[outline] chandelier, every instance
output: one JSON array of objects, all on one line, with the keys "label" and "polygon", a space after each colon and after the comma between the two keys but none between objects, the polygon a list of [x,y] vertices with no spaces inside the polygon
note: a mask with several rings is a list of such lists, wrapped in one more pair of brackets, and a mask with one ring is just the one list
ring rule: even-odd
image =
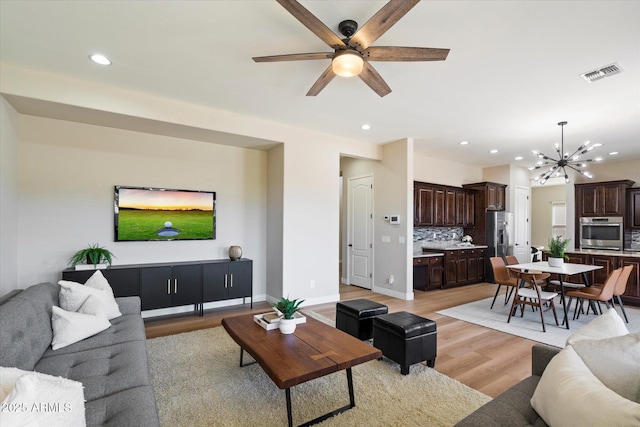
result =
[{"label": "chandelier", "polygon": [[601,161],[602,158],[589,159],[581,160],[580,157],[602,144],[592,144],[588,140],[576,150],[573,154],[569,155],[569,153],[564,151],[564,127],[567,123],[565,120],[557,124],[562,127],[561,136],[561,144],[556,143],[555,148],[559,159],[551,158],[540,152],[534,150],[531,152],[539,158],[535,165],[529,168],[530,171],[549,167],[546,171],[535,177],[534,181],[539,181],[543,186],[550,177],[559,177],[564,174],[565,183],[570,183],[566,168],[572,169],[589,179],[594,178],[592,174],[585,170],[588,162]]}]

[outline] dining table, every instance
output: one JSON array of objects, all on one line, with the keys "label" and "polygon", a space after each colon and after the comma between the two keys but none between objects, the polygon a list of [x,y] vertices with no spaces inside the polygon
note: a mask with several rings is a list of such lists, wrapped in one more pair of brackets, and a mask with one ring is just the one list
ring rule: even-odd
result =
[{"label": "dining table", "polygon": [[563,277],[579,274],[582,275],[585,286],[592,286],[589,282],[587,273],[593,271],[603,268],[602,266],[591,265],[570,263],[564,263],[558,267],[553,267],[549,265],[547,261],[542,261],[538,262],[534,262],[517,264],[507,265],[508,269],[518,270],[526,272],[535,271],[546,273],[558,274],[559,278],[561,297],[564,313],[564,319],[563,324],[565,324],[567,329],[571,327],[569,325],[568,310],[565,298],[565,288],[563,280]]}]

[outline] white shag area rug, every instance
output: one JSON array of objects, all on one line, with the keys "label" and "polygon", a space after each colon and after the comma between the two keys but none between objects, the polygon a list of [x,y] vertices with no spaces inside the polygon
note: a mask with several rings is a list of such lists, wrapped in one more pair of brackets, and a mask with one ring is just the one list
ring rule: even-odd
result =
[{"label": "white shag area rug", "polygon": [[[559,297],[555,301],[556,312],[560,326],[556,326],[552,311],[548,310],[544,312],[546,332],[543,332],[539,312],[533,312],[529,306],[525,308],[524,316],[520,318],[520,308],[516,315],[512,317],[510,323],[507,322],[511,301],[504,306],[504,295],[500,294],[496,300],[494,307],[490,309],[493,297],[438,311],[436,313],[457,319],[539,342],[562,348],[565,346],[566,340],[570,335],[596,317],[591,311],[589,315],[581,314],[579,319],[573,320],[573,309],[575,305],[575,300],[571,305],[569,313],[570,329],[568,330],[561,324],[564,316],[563,307],[559,302]],[[636,308],[625,306],[625,310],[629,319],[629,324],[624,323],[630,332],[640,332],[640,310]],[[624,319],[619,308],[615,308],[619,315]],[[601,309],[605,310],[604,303]]]},{"label": "white shag area rug", "polygon": [[[285,391],[277,388],[258,364],[239,368],[240,349],[222,327],[208,329],[147,340],[152,381],[157,401],[161,425],[166,427],[189,426],[287,426]],[[485,403],[491,398],[421,364],[412,365],[408,376],[401,375],[397,364],[385,358],[352,367],[356,407],[318,425],[326,426],[451,426]],[[348,404],[349,400],[345,370],[291,388],[293,423],[298,425]],[[252,358],[245,353],[245,363]],[[306,313],[316,318],[316,313]]]}]

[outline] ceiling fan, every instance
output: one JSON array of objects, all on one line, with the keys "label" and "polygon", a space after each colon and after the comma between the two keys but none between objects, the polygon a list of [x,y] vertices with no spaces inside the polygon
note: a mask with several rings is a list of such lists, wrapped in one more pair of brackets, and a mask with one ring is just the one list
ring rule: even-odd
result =
[{"label": "ceiling fan", "polygon": [[352,20],[341,21],[338,28],[345,38],[341,39],[323,23],[296,0],[275,0],[305,26],[335,51],[332,52],[303,53],[256,57],[251,58],[256,62],[269,62],[324,59],[332,59],[331,63],[309,90],[306,96],[315,96],[326,87],[336,75],[347,77],[357,75],[382,98],[392,90],[368,61],[438,61],[447,59],[449,49],[411,47],[376,47],[370,46],[421,0],[391,0],[358,30],[358,24]]}]

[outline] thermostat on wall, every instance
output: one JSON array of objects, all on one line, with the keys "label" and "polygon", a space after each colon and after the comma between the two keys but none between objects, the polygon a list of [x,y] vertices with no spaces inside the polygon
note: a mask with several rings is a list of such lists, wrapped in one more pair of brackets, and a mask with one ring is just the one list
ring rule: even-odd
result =
[{"label": "thermostat on wall", "polygon": [[400,224],[400,216],[398,215],[390,215],[390,220],[389,218],[390,224]]}]

